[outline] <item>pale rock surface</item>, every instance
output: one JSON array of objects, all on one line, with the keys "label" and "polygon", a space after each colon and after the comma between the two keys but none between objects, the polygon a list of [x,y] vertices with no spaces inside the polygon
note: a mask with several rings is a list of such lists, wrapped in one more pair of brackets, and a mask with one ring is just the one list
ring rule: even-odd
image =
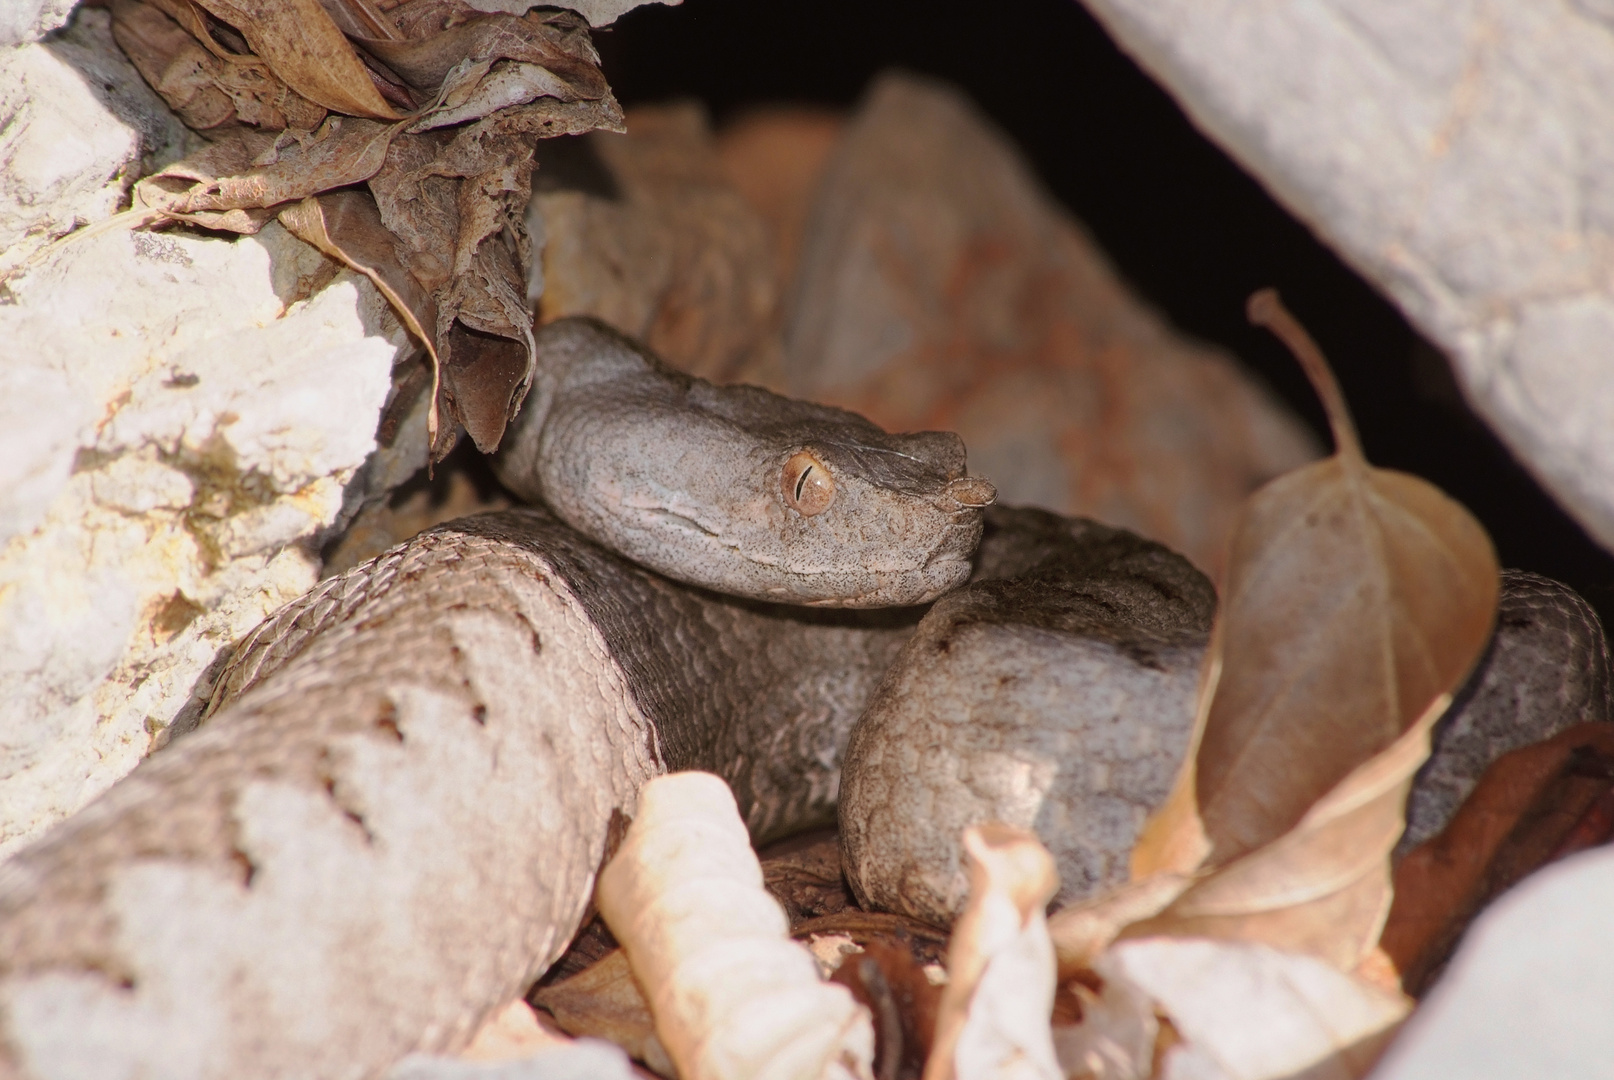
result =
[{"label": "pale rock surface", "polygon": [[219,653],[318,578],[317,542],[358,496],[348,484],[373,449],[377,417],[391,386],[390,366],[403,337],[370,284],[335,267],[274,224],[258,236],[229,241],[188,234],[111,231],[73,242],[8,283],[12,302],[0,307],[0,338],[13,345],[0,374],[0,523],[7,534],[0,549],[0,855],[9,853],[110,786],[174,730],[195,722]]},{"label": "pale rock surface", "polygon": [[1614,849],[1604,847],[1572,857],[1539,872],[1500,899],[1474,923],[1445,975],[1423,1002],[1372,1075],[1373,1080],[1431,1080],[1448,1077],[1482,1080],[1522,1077],[1587,1077],[1608,1075],[1614,1056],[1614,1025],[1609,1024],[1609,1003],[1614,1000],[1614,938],[1607,932],[1607,913],[1614,898]]},{"label": "pale rock surface", "polygon": [[0,9],[0,48],[36,41],[63,25],[71,15],[76,0],[8,0]]},{"label": "pale rock surface", "polygon": [[[0,48],[0,244],[0,277],[6,276],[45,245],[83,223],[105,219],[124,204],[129,186],[141,174],[178,158],[200,141],[165,106],[111,40],[109,13],[88,8],[78,14],[70,27],[47,42]],[[8,31],[4,21],[18,10],[0,4],[0,41]]]},{"label": "pale rock surface", "polygon": [[1605,546],[1614,545],[1614,368],[1606,361],[1614,324],[1614,131],[1607,105],[1614,96],[1614,7],[1603,0],[1556,2],[1501,0],[1284,0],[1256,5],[1229,0],[1083,0],[1126,50],[1173,93],[1190,117],[1370,280],[1386,291],[1420,330],[1449,354],[1469,401],[1544,485]]},{"label": "pale rock surface", "polygon": [[971,472],[992,479],[1005,502],[1034,504],[1132,529],[1179,550],[1216,579],[1226,538],[1242,500],[1261,483],[1318,455],[1308,431],[1226,353],[1184,339],[1129,292],[1090,237],[1044,192],[1008,140],[953,90],[912,76],[888,75],[877,82],[831,158],[809,224],[785,325],[785,392],[856,410],[890,430],[957,430],[969,448]]}]

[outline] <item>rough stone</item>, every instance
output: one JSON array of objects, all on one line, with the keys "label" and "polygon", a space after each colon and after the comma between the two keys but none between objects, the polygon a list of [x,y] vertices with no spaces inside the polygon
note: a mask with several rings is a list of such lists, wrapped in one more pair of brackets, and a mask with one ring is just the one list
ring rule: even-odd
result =
[{"label": "rough stone", "polygon": [[1190,117],[1361,272],[1392,297],[1418,329],[1448,353],[1469,402],[1545,486],[1606,547],[1614,543],[1614,369],[1605,361],[1614,322],[1614,131],[1606,107],[1614,92],[1614,7],[1604,2],[1516,3],[1505,0],[1289,0],[1255,5],[1224,0],[1083,0],[1123,47],[1172,92]]},{"label": "rough stone", "polygon": [[1224,352],[1186,340],[1131,294],[1081,227],[1052,202],[1007,140],[955,92],[928,81],[892,74],[880,79],[850,125],[818,193],[795,286],[787,302],[785,387],[790,394],[855,409],[891,430],[933,428],[958,431],[969,447],[971,471],[994,480],[1004,500],[1042,506],[1130,528],[1179,550],[1216,578],[1227,534],[1241,501],[1261,483],[1318,455],[1317,445],[1302,426]]},{"label": "rough stone", "polygon": [[355,500],[348,484],[374,447],[376,419],[391,386],[390,365],[404,338],[374,289],[272,224],[257,237],[229,241],[188,234],[109,231],[74,242],[9,282],[12,303],[0,308],[0,337],[21,346],[0,373],[0,504],[6,533],[0,558],[0,852],[7,854],[111,785],[173,730],[195,721],[218,653],[317,579],[319,542]]},{"label": "rough stone", "polygon": [[[53,240],[81,224],[104,219],[124,205],[129,186],[140,174],[178,158],[200,142],[166,107],[112,42],[107,11],[89,8],[79,12],[69,28],[48,41],[0,50],[0,217],[0,277],[4,277]],[[0,37],[5,32],[0,14]]]},{"label": "rough stone", "polygon": [[0,48],[34,42],[62,26],[71,15],[76,0],[10,0],[0,11]]}]

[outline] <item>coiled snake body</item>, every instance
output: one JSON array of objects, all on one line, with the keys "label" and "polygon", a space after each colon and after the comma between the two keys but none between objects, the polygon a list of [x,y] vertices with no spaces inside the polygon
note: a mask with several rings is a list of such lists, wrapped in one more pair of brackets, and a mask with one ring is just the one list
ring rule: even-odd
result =
[{"label": "coiled snake body", "polygon": [[[1089,694],[1109,747],[1128,716],[1153,716],[1120,757],[1163,746],[1190,721],[1192,677],[1215,600],[1208,583],[1180,558],[1128,534],[1036,512],[995,511],[969,593],[938,606],[915,637],[920,609],[834,610],[929,600],[967,577],[991,487],[965,475],[962,448],[950,435],[889,436],[856,417],[743,389],[727,392],[670,373],[600,326],[569,322],[543,331],[546,368],[502,466],[507,479],[555,508],[515,510],[442,525],[317,588],[243,641],[220,680],[212,721],[169,747],[0,870],[0,1077],[372,1077],[409,1051],[456,1049],[490,1009],[519,994],[560,954],[582,920],[614,817],[632,812],[637,786],[663,769],[703,767],[727,778],[758,839],[831,817],[847,738],[867,703],[937,679],[938,657],[986,670],[963,653],[981,624],[1013,624],[1010,647],[1040,663],[1124,667],[1126,693],[1067,680],[1043,697]],[[992,712],[1000,702],[1038,696],[1032,663],[1022,660],[951,695]],[[933,792],[954,781],[985,799],[995,763],[1021,752],[999,739],[960,767],[936,755]],[[1092,791],[1078,768],[1031,783],[1009,767],[1014,792]],[[1146,801],[1176,767],[1166,752],[1129,797]],[[739,496],[737,515],[711,509],[707,496]],[[727,563],[743,597],[715,593]],[[886,676],[899,652],[919,659]],[[889,807],[889,782],[869,787]]]}]

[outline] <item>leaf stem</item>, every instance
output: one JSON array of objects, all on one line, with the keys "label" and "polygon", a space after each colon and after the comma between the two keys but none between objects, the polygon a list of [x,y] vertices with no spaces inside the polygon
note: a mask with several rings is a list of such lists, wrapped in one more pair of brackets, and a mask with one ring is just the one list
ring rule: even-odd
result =
[{"label": "leaf stem", "polygon": [[1266,288],[1253,293],[1247,303],[1247,314],[1251,323],[1267,328],[1289,348],[1307,376],[1325,411],[1333,434],[1337,455],[1361,460],[1365,459],[1355,427],[1341,389],[1323,353],[1305,329],[1283,305],[1275,288]]}]

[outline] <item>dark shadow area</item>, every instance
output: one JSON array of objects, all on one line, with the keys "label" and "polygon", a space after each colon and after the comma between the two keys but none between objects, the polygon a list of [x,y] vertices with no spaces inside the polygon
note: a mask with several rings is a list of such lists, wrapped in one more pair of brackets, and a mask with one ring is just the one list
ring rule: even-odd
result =
[{"label": "dark shadow area", "polygon": [[646,6],[597,36],[610,82],[625,105],[683,97],[700,98],[719,122],[751,105],[781,101],[849,108],[875,73],[895,66],[945,79],[963,88],[1019,145],[1053,194],[1086,224],[1132,284],[1185,331],[1234,351],[1326,439],[1322,415],[1299,369],[1275,340],[1244,322],[1244,301],[1254,289],[1273,284],[1317,338],[1336,367],[1373,462],[1423,475],[1466,504],[1490,530],[1504,562],[1566,581],[1587,596],[1607,624],[1614,615],[1614,560],[1562,512],[1462,402],[1444,358],[1413,331],[1388,300],[1357,276],[1191,125],[1171,99],[1123,53],[1075,0],[1021,0],[994,7],[954,0],[881,0],[877,3],[789,0],[688,0],[680,7]]}]

